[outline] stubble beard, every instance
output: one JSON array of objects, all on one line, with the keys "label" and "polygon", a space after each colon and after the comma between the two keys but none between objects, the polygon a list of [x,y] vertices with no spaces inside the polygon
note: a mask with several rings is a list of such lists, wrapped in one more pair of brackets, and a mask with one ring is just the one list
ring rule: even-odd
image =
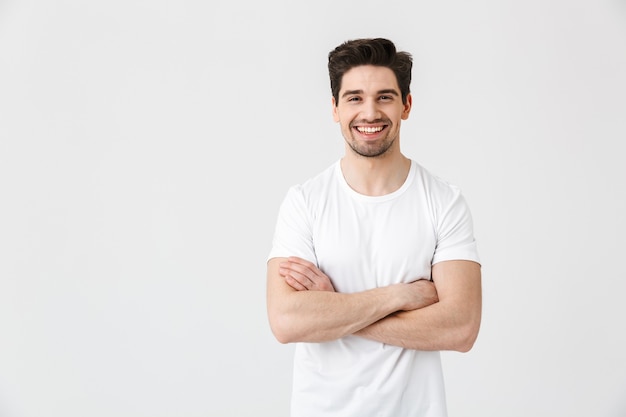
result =
[{"label": "stubble beard", "polygon": [[[368,158],[383,157],[391,147],[395,141],[395,137],[391,138],[387,135],[372,143],[361,144],[355,137],[352,127],[350,127],[349,135],[345,140],[350,147],[357,155]],[[390,123],[387,128],[391,128]]]}]

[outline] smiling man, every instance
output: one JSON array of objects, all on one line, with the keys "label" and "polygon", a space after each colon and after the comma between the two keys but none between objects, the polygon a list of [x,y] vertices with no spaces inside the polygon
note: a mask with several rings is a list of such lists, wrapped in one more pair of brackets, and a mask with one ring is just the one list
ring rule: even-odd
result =
[{"label": "smiling man", "polygon": [[341,159],[308,181],[290,188],[280,208],[267,268],[267,303],[269,322],[275,337],[282,343],[296,343],[291,408],[293,417],[353,416],[362,417],[447,416],[445,394],[440,357],[440,350],[469,351],[477,338],[481,318],[481,272],[470,212],[460,190],[430,173],[415,161],[403,155],[400,148],[400,123],[409,117],[412,101],[410,90],[412,59],[407,52],[398,52],[391,41],[379,38],[347,41],[330,52],[328,64],[331,85],[333,118],[340,126],[345,142],[345,154]]}]

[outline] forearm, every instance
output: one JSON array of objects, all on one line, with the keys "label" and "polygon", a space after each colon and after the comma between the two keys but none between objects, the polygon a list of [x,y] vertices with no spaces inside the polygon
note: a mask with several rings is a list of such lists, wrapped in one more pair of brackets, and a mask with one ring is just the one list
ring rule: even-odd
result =
[{"label": "forearm", "polygon": [[401,308],[402,304],[400,298],[396,296],[397,292],[393,287],[384,287],[357,293],[347,294],[325,291],[290,291],[283,294],[279,300],[268,300],[270,324],[275,335],[281,343],[301,342],[320,342],[334,340],[356,332],[378,321]]},{"label": "forearm", "polygon": [[439,302],[420,309],[397,313],[378,321],[356,333],[357,335],[389,344],[417,350],[452,350],[466,352],[472,347],[477,337],[480,325],[482,304],[480,264],[469,261],[446,261],[434,265],[432,271],[433,280],[439,295]]},{"label": "forearm", "polygon": [[296,257],[271,259],[268,263],[267,301],[270,324],[277,339],[283,343],[296,342],[322,342],[353,334],[395,312],[413,310],[438,302],[437,293],[433,283],[428,280],[420,279],[410,283],[400,283],[349,294],[335,292],[330,278],[313,263]]},{"label": "forearm", "polygon": [[466,352],[471,349],[478,334],[480,323],[480,307],[475,307],[462,313],[453,306],[449,306],[444,302],[440,302],[417,310],[397,312],[378,321],[356,332],[355,335],[388,344],[414,350],[450,350]]}]

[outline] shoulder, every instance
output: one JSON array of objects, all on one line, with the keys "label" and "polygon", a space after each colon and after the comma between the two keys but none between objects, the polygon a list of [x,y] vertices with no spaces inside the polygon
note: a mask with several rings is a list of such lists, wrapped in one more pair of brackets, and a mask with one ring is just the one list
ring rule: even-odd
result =
[{"label": "shoulder", "polygon": [[295,184],[289,187],[283,199],[280,211],[282,215],[305,216],[311,219],[317,217],[315,215],[328,199],[332,189],[336,189],[336,181],[338,162],[310,178],[301,183]]},{"label": "shoulder", "polygon": [[460,188],[456,185],[451,183],[430,171],[416,161],[412,160],[413,167],[415,174],[414,181],[414,185],[432,198],[442,200],[452,199],[458,197],[461,193]]},{"label": "shoulder", "polygon": [[337,178],[339,166],[339,162],[337,161],[316,175],[299,184],[294,185],[290,187],[289,194],[293,195],[296,194],[300,198],[309,203],[319,199],[330,192],[329,191],[333,189],[337,182]]}]

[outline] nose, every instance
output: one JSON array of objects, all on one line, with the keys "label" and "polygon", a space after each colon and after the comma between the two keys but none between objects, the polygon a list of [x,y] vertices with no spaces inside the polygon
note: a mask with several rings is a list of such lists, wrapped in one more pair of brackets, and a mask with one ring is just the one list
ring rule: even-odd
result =
[{"label": "nose", "polygon": [[361,111],[361,116],[363,120],[370,121],[374,121],[380,118],[380,112],[378,106],[377,100],[366,100],[363,104]]}]

